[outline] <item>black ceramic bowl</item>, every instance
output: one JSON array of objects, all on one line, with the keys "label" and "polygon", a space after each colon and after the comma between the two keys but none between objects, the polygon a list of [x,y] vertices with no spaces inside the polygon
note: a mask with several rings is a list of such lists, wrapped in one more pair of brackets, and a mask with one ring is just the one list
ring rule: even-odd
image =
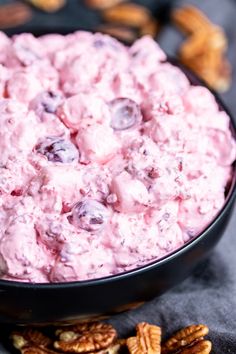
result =
[{"label": "black ceramic bowl", "polygon": [[[32,284],[0,280],[0,322],[19,324],[46,324],[58,322],[70,323],[76,320],[100,319],[125,310],[133,308],[146,301],[165,292],[183,280],[206,258],[222,236],[230,217],[236,195],[236,165],[234,163],[232,180],[227,189],[225,205],[218,215],[203,233],[173,253],[163,258],[140,268],[116,275],[94,280],[75,282],[51,284]],[[181,69],[185,72],[192,84],[198,85],[203,83],[181,65]],[[230,114],[216,95],[215,96],[220,108]],[[232,133],[236,138],[236,131],[232,116],[231,118],[231,127]],[[169,60],[174,64],[180,66],[175,60]]]}]

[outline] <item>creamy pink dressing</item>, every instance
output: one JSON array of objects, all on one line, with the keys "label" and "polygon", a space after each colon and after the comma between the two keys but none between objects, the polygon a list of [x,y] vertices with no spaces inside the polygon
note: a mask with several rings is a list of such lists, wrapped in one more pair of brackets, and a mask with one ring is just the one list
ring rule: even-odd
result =
[{"label": "creamy pink dressing", "polygon": [[164,256],[180,247],[204,230],[221,209],[225,201],[225,188],[231,177],[231,167],[236,155],[236,145],[229,128],[229,118],[225,112],[220,111],[214,97],[206,88],[191,85],[183,72],[166,61],[166,56],[156,43],[147,36],[137,41],[129,49],[109,36],[79,31],[68,36],[48,35],[36,39],[30,34],[17,35],[10,39],[0,32],[0,263],[0,274],[3,279],[31,282],[63,282],[99,278],[132,269]]}]

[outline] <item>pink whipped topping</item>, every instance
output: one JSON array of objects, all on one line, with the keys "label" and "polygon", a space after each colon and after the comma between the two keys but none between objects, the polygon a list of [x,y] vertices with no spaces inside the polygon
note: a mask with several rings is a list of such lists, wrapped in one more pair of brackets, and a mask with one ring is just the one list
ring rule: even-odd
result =
[{"label": "pink whipped topping", "polygon": [[213,95],[204,87],[192,86],[182,71],[166,61],[166,56],[156,43],[146,35],[128,48],[109,36],[84,32],[77,32],[68,36],[50,35],[36,38],[29,34],[14,36],[11,40],[0,32],[0,239],[0,275],[2,279],[30,282],[61,282],[91,279],[111,275],[135,268],[162,257],[179,248],[203,231],[221,209],[225,201],[225,188],[231,177],[231,166],[236,156],[236,145],[229,128],[229,118],[225,112],[220,111]]}]

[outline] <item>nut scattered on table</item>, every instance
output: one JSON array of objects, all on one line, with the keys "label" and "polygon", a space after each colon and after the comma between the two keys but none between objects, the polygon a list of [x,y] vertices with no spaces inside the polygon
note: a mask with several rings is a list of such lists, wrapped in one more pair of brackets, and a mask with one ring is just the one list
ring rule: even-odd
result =
[{"label": "nut scattered on table", "polygon": [[43,11],[49,12],[53,12],[57,11],[62,8],[66,4],[66,0],[26,0],[27,2]]},{"label": "nut scattered on table", "polygon": [[13,2],[13,3],[2,5],[0,7],[0,29],[5,29],[22,25],[26,23],[31,20],[32,16],[32,12],[30,8],[25,4],[24,4],[17,2]]},{"label": "nut scattered on table", "polygon": [[160,327],[143,322],[144,323],[139,323],[136,328],[137,329],[137,333],[136,337],[131,337],[127,339],[127,344],[130,354],[160,354],[161,352],[161,345],[160,347],[161,339],[161,329]]},{"label": "nut scattered on table", "polygon": [[[208,345],[208,341],[204,341],[204,337],[208,334],[209,330],[207,326],[200,324],[198,325],[191,325],[185,328],[184,328],[177,332],[169,339],[162,345],[162,349],[161,353],[164,354],[172,354],[179,353],[179,351],[181,351],[189,349],[194,350],[195,347],[198,342],[200,344],[196,347],[198,348],[202,348],[209,347]],[[194,351],[185,351],[185,353],[194,353]],[[204,352],[200,351],[196,353],[210,353],[208,352]]]},{"label": "nut scattered on table", "polygon": [[169,339],[161,345],[161,334],[162,330],[159,326],[143,322],[139,323],[136,327],[136,336],[125,339],[117,339],[117,331],[109,324],[98,322],[82,323],[57,329],[55,335],[60,339],[55,341],[55,338],[45,336],[42,332],[29,328],[12,333],[11,337],[14,347],[20,350],[21,354],[58,354],[67,353],[90,354],[119,354],[128,352],[131,354],[210,354],[212,347],[212,343],[204,338],[209,332],[208,327],[202,324],[189,326],[177,332]]},{"label": "nut scattered on table", "polygon": [[198,9],[190,5],[188,5],[173,12],[172,18],[175,24],[188,36],[186,40],[181,46],[179,52],[180,61],[187,66],[204,80],[214,89],[221,92],[225,91],[230,87],[231,81],[231,67],[225,56],[225,53],[227,49],[227,39],[223,29],[215,25]]},{"label": "nut scattered on table", "polygon": [[103,323],[84,323],[73,326],[69,328],[57,331],[55,335],[59,335],[59,340],[54,342],[54,346],[55,348],[65,352],[78,353],[83,353],[97,351],[107,348],[112,344],[113,344],[117,336],[117,332],[111,325]]}]

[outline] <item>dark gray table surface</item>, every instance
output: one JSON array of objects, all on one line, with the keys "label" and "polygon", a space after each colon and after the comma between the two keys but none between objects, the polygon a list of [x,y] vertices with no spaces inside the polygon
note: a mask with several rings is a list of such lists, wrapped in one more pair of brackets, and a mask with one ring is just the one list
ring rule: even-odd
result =
[{"label": "dark gray table surface", "polygon": [[[206,323],[210,329],[210,338],[213,342],[213,353],[221,354],[228,353],[236,353],[236,208],[224,236],[203,267],[199,268],[195,273],[175,288],[162,296],[144,305],[138,309],[113,317],[111,321],[122,336],[130,335],[136,323],[146,321],[162,326],[164,334],[168,335],[181,327],[194,323]],[[193,0],[189,1],[179,0],[177,4],[193,3],[202,9],[216,23],[224,27],[229,39],[229,47],[228,56],[232,65],[236,69],[236,2],[232,0]],[[93,28],[99,19],[95,12],[90,13],[81,5],[79,10],[73,11],[76,7],[79,0],[70,0],[66,11],[51,16],[38,13],[31,25],[36,27],[44,25],[53,31],[62,25],[68,28]],[[161,47],[170,54],[174,54],[183,38],[171,25],[166,25],[158,38]],[[221,96],[236,119],[236,71],[234,69],[232,87],[229,91]],[[157,0],[136,1],[142,3],[148,3],[151,7],[156,6]],[[0,353],[10,353],[0,345]],[[0,0],[0,4],[6,2]],[[30,28],[26,26],[26,30]]]}]

